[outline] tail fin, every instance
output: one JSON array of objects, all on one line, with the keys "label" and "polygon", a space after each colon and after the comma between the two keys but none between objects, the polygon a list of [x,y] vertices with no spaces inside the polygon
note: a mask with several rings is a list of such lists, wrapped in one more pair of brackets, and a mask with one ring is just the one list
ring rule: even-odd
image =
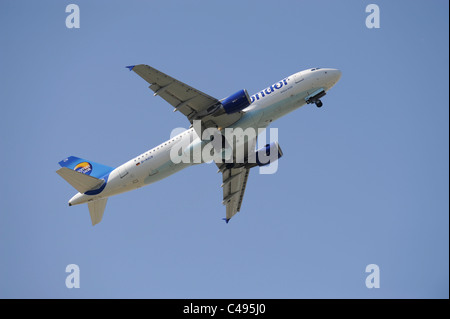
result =
[{"label": "tail fin", "polygon": [[[78,191],[82,194],[91,195],[88,191],[97,192],[96,194],[102,191],[106,184],[108,179],[108,175],[114,170],[114,168],[80,158],[73,156],[71,156],[59,162],[61,169],[55,171]],[[93,202],[88,202],[88,206],[92,223],[92,225],[96,225],[102,220],[107,200],[107,198],[91,201]],[[78,194],[74,196],[74,198],[78,196],[85,196]],[[72,200],[68,202],[70,206]]]},{"label": "tail fin", "polygon": [[93,226],[99,223],[102,219],[106,204],[108,198],[105,198],[90,202],[89,201],[88,206],[92,223]]},{"label": "tail fin", "polygon": [[97,163],[80,158],[73,156],[71,156],[59,162],[60,167],[67,167],[67,168],[95,178],[100,179],[114,170],[114,168]]}]

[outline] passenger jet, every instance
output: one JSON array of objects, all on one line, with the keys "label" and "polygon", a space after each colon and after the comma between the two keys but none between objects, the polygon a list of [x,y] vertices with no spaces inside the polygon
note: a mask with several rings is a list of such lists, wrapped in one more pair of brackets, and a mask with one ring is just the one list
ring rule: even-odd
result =
[{"label": "passenger jet", "polygon": [[[220,154],[224,154],[226,149],[231,150],[230,160],[214,161],[222,175],[223,203],[226,207],[226,215],[224,219],[227,223],[240,210],[251,167],[263,166],[269,163],[260,159],[269,154],[272,162],[283,155],[279,143],[273,142],[258,150],[255,149],[257,137],[244,139],[240,142],[245,144],[243,153],[238,155],[233,145],[240,141],[228,141],[223,133],[229,128],[254,129],[264,129],[271,123],[281,117],[306,104],[314,104],[318,107],[322,107],[322,96],[340,80],[341,71],[329,68],[313,68],[296,73],[281,80],[251,96],[243,89],[221,100],[214,98],[147,65],[133,65],[126,68],[136,73],[149,83],[149,88],[158,96],[165,100],[177,111],[185,115],[191,124],[190,128],[146,152],[141,154],[116,168],[111,167],[73,156],[67,158],[59,162],[61,168],[55,171],[79,192],[68,201],[69,206],[87,203],[93,226],[102,220],[106,204],[109,197],[159,181],[185,168],[205,161],[192,161],[191,151],[197,147],[204,148],[208,141],[203,139],[203,132],[208,129],[215,129],[222,137]],[[188,154],[189,161],[173,161],[173,153]],[[176,147],[181,152],[173,152]]]}]

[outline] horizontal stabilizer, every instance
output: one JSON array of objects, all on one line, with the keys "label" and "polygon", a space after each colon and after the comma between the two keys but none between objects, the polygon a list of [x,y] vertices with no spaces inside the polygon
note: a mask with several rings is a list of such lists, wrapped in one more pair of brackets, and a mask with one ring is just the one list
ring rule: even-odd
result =
[{"label": "horizontal stabilizer", "polygon": [[66,167],[62,167],[62,168],[56,171],[56,172],[78,191],[81,193],[84,193],[90,190],[96,189],[100,187],[104,182],[104,180],[93,177],[74,170]]},{"label": "horizontal stabilizer", "polygon": [[108,198],[105,198],[90,202],[89,201],[88,206],[92,223],[93,226],[99,223],[102,219],[106,204]]}]

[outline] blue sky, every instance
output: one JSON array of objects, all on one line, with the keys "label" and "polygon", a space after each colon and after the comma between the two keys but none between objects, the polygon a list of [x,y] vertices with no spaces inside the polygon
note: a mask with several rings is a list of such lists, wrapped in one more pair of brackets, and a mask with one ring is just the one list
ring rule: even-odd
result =
[{"label": "blue sky", "polygon": [[[66,1],[0,1],[0,93],[2,112],[0,119],[2,177],[0,181],[0,298],[449,298],[449,32],[448,1],[429,1],[324,1],[73,1],[80,6],[80,29],[66,29]],[[244,87],[252,94],[286,76],[311,67],[334,67],[343,71],[341,80],[323,99],[324,107],[305,106],[274,123],[284,153],[275,175],[259,175],[256,170],[251,172],[241,212],[225,225],[220,177],[213,165],[194,166],[155,184],[109,199],[102,223],[92,228],[86,205],[67,207],[67,202],[76,191],[56,174],[57,162],[71,154],[114,167],[166,140],[173,128],[189,126],[187,120],[149,90],[145,81],[124,66],[145,63],[213,96],[221,99]],[[373,2],[380,7],[381,28],[367,29],[365,6]],[[367,264],[377,264],[380,269],[380,289],[368,289],[365,285]],[[80,266],[80,289],[68,289],[65,285],[67,264]]]}]

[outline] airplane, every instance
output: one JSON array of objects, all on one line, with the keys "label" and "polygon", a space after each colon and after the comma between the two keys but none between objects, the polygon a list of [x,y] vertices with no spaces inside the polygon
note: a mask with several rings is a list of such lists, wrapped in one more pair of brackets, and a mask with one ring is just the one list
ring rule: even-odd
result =
[{"label": "airplane", "polygon": [[[259,150],[255,150],[257,135],[238,142],[245,145],[244,152],[237,153],[232,147],[239,141],[231,142],[224,138],[223,132],[229,128],[256,129],[267,128],[270,123],[306,104],[314,104],[320,108],[323,104],[321,99],[341,78],[341,70],[329,68],[312,68],[295,73],[281,80],[251,96],[243,89],[221,100],[212,97],[146,64],[126,66],[148,82],[155,96],[159,96],[172,105],[174,112],[179,112],[186,116],[191,124],[190,128],[142,154],[115,168],[73,156],[68,157],[58,163],[62,167],[56,172],[79,192],[68,201],[69,206],[87,203],[90,214],[92,225],[96,225],[102,220],[107,201],[109,197],[145,186],[163,179],[185,168],[206,161],[194,162],[190,153],[195,147],[205,147],[208,141],[203,140],[203,133],[210,128],[217,130],[222,137],[220,144],[223,148],[217,152],[223,161],[216,161],[218,172],[222,173],[223,204],[226,208],[226,224],[240,210],[249,174],[251,168],[269,164],[260,160],[265,155],[270,155],[271,162],[277,161],[283,154],[277,141],[267,144]],[[172,157],[175,148],[182,149],[177,154],[187,155],[191,160],[175,162]],[[223,160],[224,149],[232,150],[227,161]]]}]

